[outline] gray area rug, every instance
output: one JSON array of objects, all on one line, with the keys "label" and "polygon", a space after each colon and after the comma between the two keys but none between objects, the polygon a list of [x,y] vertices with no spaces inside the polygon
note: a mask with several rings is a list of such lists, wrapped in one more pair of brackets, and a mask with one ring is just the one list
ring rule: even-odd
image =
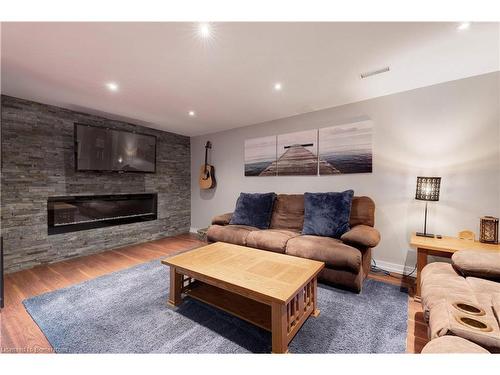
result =
[{"label": "gray area rug", "polygon": [[[41,329],[56,352],[69,353],[269,353],[271,348],[271,337],[270,333],[214,308],[189,298],[178,308],[166,307],[169,285],[169,269],[157,260],[94,279],[83,283],[27,299],[23,305]],[[356,294],[320,284],[318,290],[318,306],[321,311],[319,318],[309,318],[289,346],[291,353],[405,353],[407,328],[407,293],[398,287],[368,279],[361,294]]]}]

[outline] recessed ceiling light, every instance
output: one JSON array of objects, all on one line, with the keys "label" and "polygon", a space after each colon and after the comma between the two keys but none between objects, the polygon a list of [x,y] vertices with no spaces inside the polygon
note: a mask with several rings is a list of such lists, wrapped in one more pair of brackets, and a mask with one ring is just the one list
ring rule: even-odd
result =
[{"label": "recessed ceiling light", "polygon": [[117,83],[113,82],[110,82],[106,83],[106,88],[107,86],[108,90],[115,92],[118,91],[119,87]]},{"label": "recessed ceiling light", "polygon": [[195,117],[196,116],[196,112],[192,110],[188,112],[188,115],[191,117]]},{"label": "recessed ceiling light", "polygon": [[457,30],[461,31],[466,30],[470,28],[470,22],[464,22],[460,23],[457,27]]},{"label": "recessed ceiling light", "polygon": [[278,82],[274,84],[274,90],[277,91],[281,91],[282,89],[282,84],[279,82]]},{"label": "recessed ceiling light", "polygon": [[201,37],[206,38],[210,37],[211,33],[211,29],[209,24],[207,23],[201,23],[203,24],[199,24],[198,30]]}]

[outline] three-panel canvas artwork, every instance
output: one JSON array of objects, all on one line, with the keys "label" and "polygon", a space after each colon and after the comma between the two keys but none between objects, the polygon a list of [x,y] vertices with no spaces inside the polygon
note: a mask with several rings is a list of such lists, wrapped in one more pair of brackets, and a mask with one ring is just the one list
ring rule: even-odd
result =
[{"label": "three-panel canvas artwork", "polygon": [[250,139],[245,141],[245,176],[273,176],[312,175],[329,175],[355,173],[372,173],[372,134],[373,126],[371,120],[342,125],[338,125],[324,128]]}]

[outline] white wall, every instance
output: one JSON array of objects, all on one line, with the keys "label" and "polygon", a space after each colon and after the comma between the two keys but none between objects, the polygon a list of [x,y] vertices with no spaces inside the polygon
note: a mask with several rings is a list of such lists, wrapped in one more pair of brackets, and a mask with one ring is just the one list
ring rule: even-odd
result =
[{"label": "white wall", "polygon": [[[340,191],[352,188],[356,195],[369,195],[376,203],[376,228],[381,232],[382,240],[373,253],[376,260],[388,268],[397,269],[405,265],[412,270],[416,257],[409,245],[410,233],[422,229],[424,203],[414,200],[416,175],[442,176],[441,196],[439,202],[429,204],[428,230],[445,235],[456,235],[461,229],[470,229],[478,233],[480,215],[500,215],[499,174],[500,168],[499,91],[500,73],[496,72],[378,98],[209,135],[191,138],[192,189],[191,202],[191,226],[195,229],[208,226],[213,215],[232,211],[239,192],[264,192],[301,193],[307,191]],[[373,155],[373,173],[317,177],[244,177],[244,140],[249,138],[331,126],[370,118],[374,122]],[[200,191],[197,181],[200,167],[204,158],[204,142],[209,139],[213,145],[210,161],[216,168],[217,187],[212,191]]]}]

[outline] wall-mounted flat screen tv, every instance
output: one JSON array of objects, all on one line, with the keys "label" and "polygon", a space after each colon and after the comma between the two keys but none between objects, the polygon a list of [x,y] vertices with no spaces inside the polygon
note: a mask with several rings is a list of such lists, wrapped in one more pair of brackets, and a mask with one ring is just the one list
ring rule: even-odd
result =
[{"label": "wall-mounted flat screen tv", "polygon": [[156,170],[156,137],[151,135],[137,133],[87,125],[79,124],[75,124],[75,148],[76,170],[81,171],[101,171],[154,173]]}]

